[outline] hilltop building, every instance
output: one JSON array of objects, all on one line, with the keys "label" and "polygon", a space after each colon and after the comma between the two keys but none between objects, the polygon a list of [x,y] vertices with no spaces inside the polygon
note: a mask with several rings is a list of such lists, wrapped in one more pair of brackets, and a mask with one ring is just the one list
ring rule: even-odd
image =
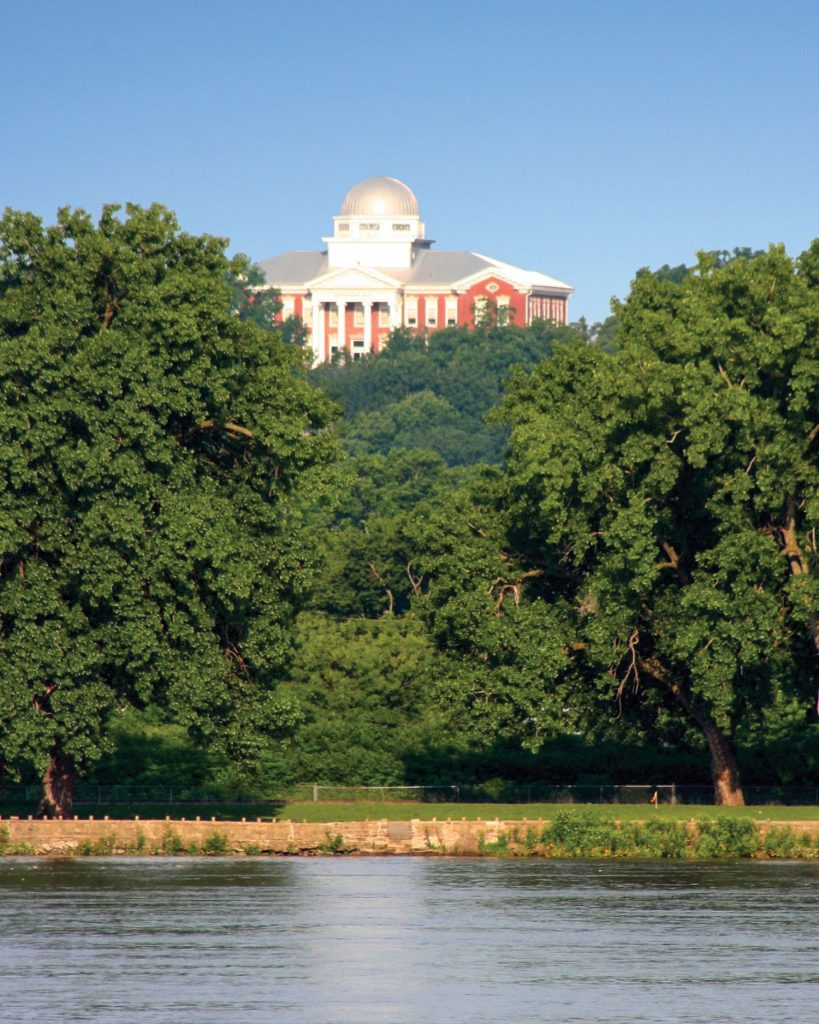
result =
[{"label": "hilltop building", "polygon": [[291,251],[260,262],[268,286],[280,291],[283,307],[281,317],[299,316],[308,329],[316,363],[330,360],[334,354],[345,349],[355,358],[379,350],[394,327],[430,331],[451,326],[472,325],[487,301],[497,304],[499,314],[512,323],[527,325],[536,317],[566,324],[568,299],[574,289],[549,276],[469,251],[435,251],[427,238],[416,198],[409,187],[395,178],[374,177],[355,185],[345,196],[331,236],[322,239],[327,248],[321,251]]}]

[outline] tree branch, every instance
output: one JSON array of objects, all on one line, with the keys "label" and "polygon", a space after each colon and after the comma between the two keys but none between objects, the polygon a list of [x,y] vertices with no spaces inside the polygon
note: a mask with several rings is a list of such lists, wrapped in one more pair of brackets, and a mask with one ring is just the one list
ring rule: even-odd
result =
[{"label": "tree branch", "polygon": [[[223,426],[225,430],[231,433],[236,434],[253,439],[254,435],[252,431],[231,421],[227,421]],[[212,420],[208,420],[198,423],[198,429],[203,430],[214,429],[218,425]]]},{"label": "tree branch", "polygon": [[392,615],[394,611],[394,596],[392,591],[386,584],[382,576],[378,571],[374,562],[370,561],[367,564],[376,580],[384,587],[388,600],[388,610],[387,614]]},{"label": "tree branch", "polygon": [[679,555],[671,543],[667,541],[663,541],[659,543],[668,558],[667,562],[657,563],[657,570],[670,569],[675,571],[681,584],[687,587],[690,583],[690,578],[687,572],[682,565],[680,559]]}]

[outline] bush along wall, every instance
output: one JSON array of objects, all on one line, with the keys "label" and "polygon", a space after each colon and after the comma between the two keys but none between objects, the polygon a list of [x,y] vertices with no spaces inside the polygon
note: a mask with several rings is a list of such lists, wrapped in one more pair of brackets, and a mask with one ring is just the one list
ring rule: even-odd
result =
[{"label": "bush along wall", "polygon": [[494,841],[479,843],[479,854],[489,856],[573,858],[676,859],[729,859],[750,858],[819,859],[819,836],[800,832],[788,826],[779,826],[766,829],[751,821],[731,819],[685,823],[659,820],[643,822],[608,820],[577,812],[560,812],[540,829],[529,826],[500,832]]}]

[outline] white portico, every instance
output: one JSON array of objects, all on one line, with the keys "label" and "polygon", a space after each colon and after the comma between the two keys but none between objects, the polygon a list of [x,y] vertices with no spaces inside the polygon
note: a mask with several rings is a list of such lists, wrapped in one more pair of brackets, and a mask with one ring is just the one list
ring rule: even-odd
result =
[{"label": "white portico", "polygon": [[400,325],[402,314],[401,282],[382,272],[362,267],[345,267],[320,276],[306,283],[310,293],[312,331],[311,342],[316,361],[324,361],[327,351],[331,354],[349,349],[355,354],[366,354],[372,352],[374,334],[381,329],[391,330]]},{"label": "white portico", "polygon": [[491,303],[505,322],[525,325],[538,318],[567,323],[567,300],[573,289],[559,280],[472,252],[432,250],[414,193],[406,184],[392,177],[375,177],[361,182],[348,191],[333,221],[333,235],[321,239],[327,247],[322,251],[294,250],[261,262],[267,285],[280,291],[283,319],[300,318],[308,332],[315,362],[327,361],[342,353],[355,360],[381,349],[396,326],[425,332],[474,324]]}]

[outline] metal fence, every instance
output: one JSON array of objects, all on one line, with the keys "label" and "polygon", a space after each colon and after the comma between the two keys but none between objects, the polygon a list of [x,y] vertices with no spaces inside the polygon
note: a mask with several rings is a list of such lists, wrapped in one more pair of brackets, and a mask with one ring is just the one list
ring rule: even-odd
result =
[{"label": "metal fence", "polygon": [[[161,784],[143,785],[101,785],[79,782],[74,785],[74,805],[99,806],[129,804],[159,804],[166,805],[244,803],[269,803],[277,798],[219,792],[195,787],[171,786]],[[37,803],[41,796],[43,787],[36,783],[0,783],[0,802],[15,803]]]},{"label": "metal fence", "polygon": [[[627,785],[605,784],[558,784],[546,782],[516,783],[491,783],[486,784],[458,784],[443,786],[350,786],[316,784],[299,786],[289,798],[315,801],[356,801],[360,800],[482,803],[637,804],[653,802],[654,795],[658,804],[713,804],[714,787],[704,784],[645,784]],[[819,806],[819,787],[780,787],[751,785],[744,787],[746,802],[755,804]]]},{"label": "metal fence", "polygon": [[[640,804],[652,802],[656,793],[656,803],[702,805],[713,804],[713,788],[708,785],[677,784],[637,785],[591,784],[566,785],[540,781],[516,783],[496,780],[483,784],[401,785],[352,786],[335,784],[303,783],[270,795],[212,791],[196,787],[160,785],[100,785],[78,782],[75,787],[74,805],[97,807],[146,804],[173,805],[241,804],[256,805],[289,801],[372,802],[403,802],[446,803],[451,802],[474,803]],[[759,805],[819,805],[819,786],[782,787],[749,785],[744,787],[746,802]],[[13,783],[2,780],[0,784],[0,804],[37,804],[41,794],[40,785],[32,783]]]}]

